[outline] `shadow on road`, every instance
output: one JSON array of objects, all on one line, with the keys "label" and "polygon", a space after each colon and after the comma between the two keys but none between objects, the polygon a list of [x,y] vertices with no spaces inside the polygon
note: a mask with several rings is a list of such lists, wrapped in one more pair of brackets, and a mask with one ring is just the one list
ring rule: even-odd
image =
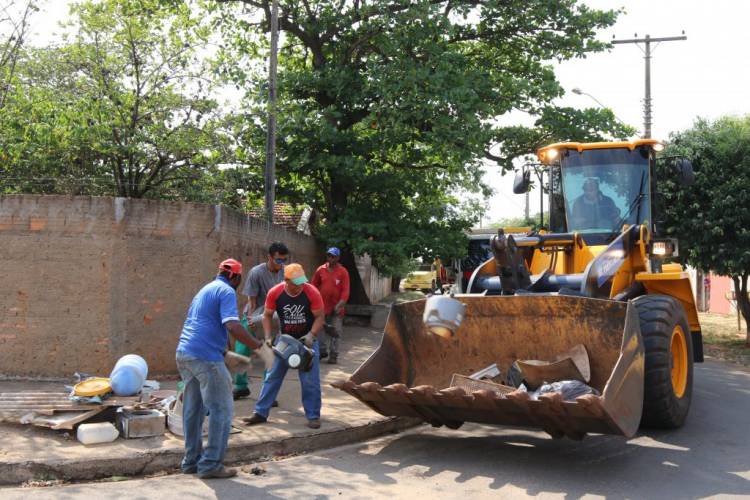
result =
[{"label": "shadow on road", "polygon": [[[361,493],[363,483],[375,486],[397,485],[404,477],[449,482],[446,490],[454,493],[462,490],[449,487],[467,483],[494,491],[507,486],[532,496],[544,493],[561,494],[568,498],[578,498],[590,494],[613,498],[700,498],[713,495],[750,495],[750,438],[745,429],[750,408],[750,372],[724,364],[707,363],[697,366],[692,409],[685,426],[677,431],[642,430],[635,438],[595,435],[578,442],[565,439],[555,440],[541,432],[468,424],[455,432],[445,429],[425,430],[359,448],[341,460],[333,453],[308,457],[317,470],[335,470],[343,474],[322,474],[308,479],[311,483],[347,495]],[[347,481],[334,481],[334,477],[348,477]],[[293,472],[276,470],[285,475]]]}]

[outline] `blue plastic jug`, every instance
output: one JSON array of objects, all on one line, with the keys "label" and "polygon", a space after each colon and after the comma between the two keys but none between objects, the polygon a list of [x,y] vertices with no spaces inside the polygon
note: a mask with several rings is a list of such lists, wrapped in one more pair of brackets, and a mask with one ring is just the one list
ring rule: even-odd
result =
[{"label": "blue plastic jug", "polygon": [[148,367],[146,361],[140,356],[133,354],[129,354],[120,358],[116,364],[110,376],[110,382],[113,392],[118,396],[132,396],[138,394],[142,387],[146,379],[148,372]]}]

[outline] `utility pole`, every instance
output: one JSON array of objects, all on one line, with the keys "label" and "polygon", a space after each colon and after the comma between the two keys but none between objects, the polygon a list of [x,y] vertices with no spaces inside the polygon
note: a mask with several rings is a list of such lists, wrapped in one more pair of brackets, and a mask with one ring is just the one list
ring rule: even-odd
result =
[{"label": "utility pole", "polygon": [[683,32],[683,36],[652,38],[648,34],[643,38],[638,38],[636,33],[635,38],[631,39],[613,40],[611,44],[628,44],[632,43],[637,44],[644,43],[645,49],[638,46],[644,52],[645,66],[645,87],[644,110],[644,138],[651,138],[652,112],[651,83],[651,57],[652,53],[651,44],[669,41],[678,41],[687,39]]},{"label": "utility pole", "polygon": [[530,219],[530,202],[529,204],[530,194],[528,188],[525,194],[525,204],[524,215],[525,223],[527,223]]},{"label": "utility pole", "polygon": [[277,92],[277,65],[278,43],[278,0],[273,0],[271,14],[271,51],[269,61],[269,94],[267,110],[268,114],[267,121],[267,131],[265,177],[265,209],[267,218],[269,224],[273,224],[273,213],[275,201],[275,184],[276,134]]}]

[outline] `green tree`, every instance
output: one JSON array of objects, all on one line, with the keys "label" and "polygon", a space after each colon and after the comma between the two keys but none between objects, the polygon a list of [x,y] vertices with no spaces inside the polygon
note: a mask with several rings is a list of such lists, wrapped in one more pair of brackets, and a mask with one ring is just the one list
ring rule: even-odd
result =
[{"label": "green tree", "polygon": [[91,0],[72,5],[69,27],[72,33],[62,46],[27,51],[25,59],[20,66],[12,103],[1,117],[6,176],[16,180],[15,188],[22,191],[109,194],[129,197],[202,198],[191,186],[210,176],[217,164],[234,160],[231,137],[222,131],[223,123],[218,104],[211,96],[215,88],[206,65],[201,60],[211,34],[199,12],[191,10],[191,3],[167,6],[156,0]]},{"label": "green tree", "polygon": [[10,1],[0,1],[0,109],[4,106],[7,98],[13,87],[14,78],[18,61],[25,43],[26,43],[32,15],[39,10],[36,1],[28,0],[24,2]]},{"label": "green tree", "polygon": [[[411,255],[459,254],[465,245],[463,234],[477,219],[476,207],[463,205],[459,192],[490,193],[482,181],[484,158],[511,159],[511,154],[490,155],[491,147],[511,141],[510,132],[496,124],[499,117],[515,110],[528,112],[549,123],[556,114],[551,102],[564,93],[547,61],[575,58],[607,47],[594,39],[596,30],[612,25],[617,13],[592,10],[573,1],[527,0],[440,0],[331,2],[326,0],[281,0],[280,27],[286,38],[280,55],[278,160],[281,195],[316,206],[326,224],[317,230],[321,239],[345,247],[345,263],[352,270],[351,254],[369,253],[384,272],[396,272]],[[247,90],[250,119],[263,123],[265,71],[257,66],[257,57],[265,52],[271,5],[268,0],[219,1],[225,47],[222,74]],[[599,112],[589,112],[596,120],[590,125],[586,114],[574,113],[581,130],[598,130],[606,120],[608,132],[615,125]],[[264,142],[263,130],[256,131],[256,148]],[[523,154],[533,151],[535,144],[526,144]]]},{"label": "green tree", "polygon": [[[524,216],[503,218],[489,223],[488,227],[493,229],[504,228],[516,228],[529,227],[536,230],[540,225],[539,224],[540,217],[538,212],[531,215],[528,220]],[[545,210],[544,217],[544,223],[545,227],[549,228],[549,212]]]},{"label": "green tree", "polygon": [[535,162],[536,158],[532,156],[539,148],[553,143],[569,141],[582,142],[594,142],[612,139],[623,139],[635,135],[636,129],[617,120],[612,110],[599,108],[590,108],[582,110],[566,107],[542,106],[532,127],[517,125],[497,127],[494,138],[500,152],[498,154],[486,153],[486,157],[496,162],[507,171],[513,169],[514,161],[524,157],[527,161]]},{"label": "green tree", "polygon": [[[677,188],[672,181],[666,180],[659,190],[665,195],[666,230],[679,238],[682,253],[687,256],[687,262],[704,271],[712,271],[717,274],[732,277],[740,309],[750,327],[750,306],[747,285],[750,274],[750,170],[750,115],[742,117],[724,117],[712,122],[704,119],[697,120],[692,128],[670,136],[671,153],[677,152],[692,160],[695,172],[695,183],[683,189]],[[746,344],[750,345],[750,328]],[[670,175],[662,175],[668,180]],[[665,162],[665,169],[670,166]]]}]

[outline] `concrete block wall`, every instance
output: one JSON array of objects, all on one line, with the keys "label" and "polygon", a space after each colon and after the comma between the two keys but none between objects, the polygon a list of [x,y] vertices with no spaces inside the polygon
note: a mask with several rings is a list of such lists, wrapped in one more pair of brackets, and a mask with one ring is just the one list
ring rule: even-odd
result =
[{"label": "concrete block wall", "polygon": [[195,292],[215,275],[217,263],[228,256],[241,260],[246,269],[264,260],[271,241],[284,241],[290,249],[292,261],[300,262],[310,274],[325,259],[313,238],[218,206],[198,204],[117,198],[19,195],[0,197],[0,375],[67,377],[78,371],[107,376],[117,359],[124,354],[137,353],[146,359],[152,374],[175,373],[174,350],[189,303]]}]

